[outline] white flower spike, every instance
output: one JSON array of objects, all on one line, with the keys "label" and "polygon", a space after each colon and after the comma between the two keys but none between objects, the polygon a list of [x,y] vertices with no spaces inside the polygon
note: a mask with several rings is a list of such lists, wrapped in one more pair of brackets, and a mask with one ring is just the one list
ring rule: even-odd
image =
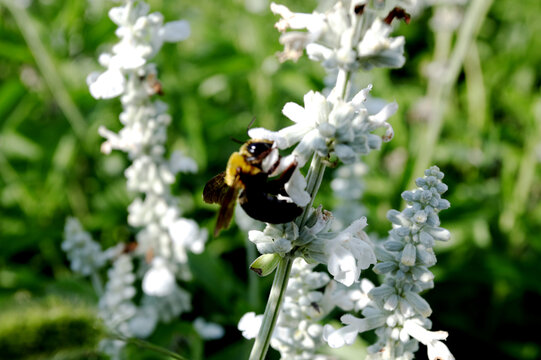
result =
[{"label": "white flower spike", "polygon": [[[284,51],[278,55],[281,62],[290,59],[296,61],[302,54],[305,48],[309,59],[321,62],[326,69],[340,68],[349,71],[360,69],[369,70],[374,67],[384,67],[397,68],[402,66],[406,60],[403,55],[404,47],[404,37],[390,38],[391,29],[390,23],[396,18],[409,22],[409,15],[401,8],[397,7],[382,14],[368,7],[364,3],[345,0],[335,0],[330,8],[308,14],[293,12],[283,5],[271,4],[271,11],[282,17],[276,24],[276,28],[281,32],[280,43],[284,45]],[[382,15],[386,18],[377,17]]]},{"label": "white flower spike", "polygon": [[[193,172],[197,170],[196,162],[176,150],[166,159],[167,126],[171,123],[171,117],[167,112],[167,105],[152,96],[162,93],[162,87],[157,78],[156,66],[150,62],[166,42],[176,42],[186,39],[190,34],[190,24],[182,20],[164,23],[163,15],[157,12],[149,13],[150,7],[142,0],[119,0],[120,5],[109,10],[109,17],[118,26],[116,33],[119,40],[110,51],[99,56],[99,63],[106,68],[103,72],[93,72],[86,78],[91,95],[98,100],[119,97],[123,108],[120,118],[123,128],[116,133],[101,126],[98,131],[105,139],[101,149],[107,155],[114,149],[126,152],[131,164],[125,171],[128,190],[137,195],[128,208],[128,224],[139,229],[136,235],[137,247],[119,256],[116,260],[104,295],[100,301],[100,314],[105,320],[107,326],[125,336],[147,337],[151,334],[159,321],[168,321],[191,309],[189,294],[177,285],[177,281],[190,279],[187,252],[202,253],[207,237],[206,229],[201,230],[194,221],[182,217],[182,211],[179,201],[171,193],[170,188],[179,172]],[[137,306],[132,300],[136,293],[134,285],[136,279],[132,263],[133,258],[141,259],[143,273],[137,272],[137,276],[142,278],[142,296]],[[117,343],[109,343],[110,354],[116,356],[121,346]]]},{"label": "white flower spike", "polygon": [[[360,333],[377,328],[378,341],[369,348],[371,359],[390,359],[390,354],[399,359],[411,359],[417,347],[417,341],[427,345],[429,360],[454,359],[446,345],[440,341],[447,339],[447,333],[443,331],[430,332],[430,322],[427,318],[432,312],[429,304],[418,293],[433,286],[433,274],[427,269],[437,262],[432,248],[436,240],[448,241],[449,237],[448,231],[439,227],[438,212],[449,207],[449,202],[440,197],[448,188],[441,181],[445,175],[434,166],[425,171],[425,177],[417,179],[418,190],[403,192],[402,197],[408,204],[407,208],[401,212],[392,209],[387,216],[393,224],[389,239],[384,242],[382,247],[375,248],[379,263],[373,268],[376,273],[385,274],[384,284],[368,289],[369,302],[363,304],[362,319],[347,315],[341,318],[346,327],[337,330],[327,329],[326,338],[331,346],[345,345],[352,341],[346,334],[350,337],[352,326]],[[436,233],[441,236],[431,236]]]}]

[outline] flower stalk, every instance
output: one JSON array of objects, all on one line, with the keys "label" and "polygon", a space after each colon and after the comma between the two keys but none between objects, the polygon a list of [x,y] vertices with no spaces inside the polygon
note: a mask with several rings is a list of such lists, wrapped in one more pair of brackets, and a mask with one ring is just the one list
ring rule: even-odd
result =
[{"label": "flower stalk", "polygon": [[[260,330],[255,340],[250,356],[249,360],[262,360],[265,358],[278,317],[287,287],[294,258],[288,254],[280,261],[277,268],[264,314]],[[307,177],[307,190],[310,195],[310,201],[299,218],[299,228],[303,227],[305,223],[322,180],[326,167],[319,155],[314,154]]]},{"label": "flower stalk", "polygon": [[[397,110],[397,103],[386,104],[377,114],[371,114],[364,104],[373,85],[369,85],[354,96],[348,94],[352,73],[360,69],[369,70],[375,67],[401,67],[405,60],[403,55],[404,37],[391,38],[390,20],[384,22],[380,17],[389,16],[387,11],[366,6],[338,0],[323,12],[316,11],[311,14],[294,13],[285,6],[272,3],[270,10],[282,17],[275,26],[282,33],[280,40],[285,50],[279,54],[280,60],[297,60],[305,50],[311,60],[319,61],[332,74],[337,74],[329,96],[310,90],[304,97],[304,106],[288,101],[281,112],[295,123],[276,132],[261,128],[250,129],[249,134],[252,139],[265,139],[273,141],[277,149],[283,150],[295,146],[291,154],[283,158],[282,165],[284,169],[294,163],[298,168],[284,188],[289,198],[304,210],[294,223],[268,224],[263,231],[255,230],[249,231],[248,236],[262,255],[256,262],[263,264],[263,256],[273,254],[281,257],[264,315],[260,316],[248,313],[239,321],[239,328],[246,338],[256,338],[249,360],[263,360],[270,344],[281,353],[283,359],[297,359],[301,350],[303,359],[320,359],[315,355],[318,345],[318,326],[312,323],[315,318],[333,307],[333,299],[320,307],[318,292],[314,290],[326,284],[305,279],[312,284],[299,293],[299,280],[292,281],[290,290],[288,286],[290,272],[300,272],[293,265],[294,258],[301,257],[313,266],[318,263],[326,264],[330,273],[337,282],[349,287],[359,278],[361,271],[377,261],[364,229],[367,225],[366,218],[356,219],[342,231],[330,232],[333,215],[320,207],[314,211],[313,205],[329,160],[351,164],[356,163],[360,156],[380,148],[382,142],[391,140],[393,133],[392,127],[387,121]],[[310,159],[311,163],[305,180],[299,171]],[[385,128],[385,135],[375,135],[374,130]],[[287,305],[281,315],[280,310],[285,297]],[[290,308],[291,303],[303,310],[295,311]],[[302,304],[296,295],[304,297]],[[305,318],[301,314],[311,314]]]},{"label": "flower stalk", "polygon": [[[276,324],[288,283],[292,265],[295,255],[295,249],[294,249],[283,258],[278,265],[263,318],[262,324],[259,333],[255,340],[249,360],[263,360],[268,350],[270,344],[270,340]],[[322,182],[326,167],[322,157],[314,152],[306,179],[307,183],[306,191],[310,194],[310,201],[304,208],[303,212],[296,222],[300,230],[304,227],[309,216],[316,196]],[[348,83],[351,76],[351,72],[340,69],[335,87],[332,91],[339,94],[340,99],[344,100],[347,93]]]},{"label": "flower stalk", "polygon": [[299,218],[300,219],[297,223],[300,229],[304,225],[312,207],[314,200],[321,183],[326,167],[321,158],[318,154],[314,154],[312,160],[307,176],[307,192],[311,195],[308,205],[304,208],[303,212]]},{"label": "flower stalk", "polygon": [[291,256],[285,256],[280,262],[277,268],[268,300],[260,330],[255,340],[249,359],[252,360],[262,360],[265,358],[270,342],[271,337],[279,315],[285,292],[286,291],[293,260]]},{"label": "flower stalk", "polygon": [[[314,153],[310,167],[307,176],[307,185],[306,190],[310,195],[310,201],[306,207],[305,207],[298,223],[299,228],[302,228],[306,222],[307,217],[309,214],[323,178],[325,172],[326,166],[321,156],[316,153]],[[351,72],[340,69],[338,75],[335,87],[332,91],[339,94],[340,99],[345,100],[347,93],[348,83],[351,77]]]},{"label": "flower stalk", "polygon": [[144,349],[147,349],[168,357],[172,359],[181,360],[186,360],[188,359],[167,349],[160,346],[155,345],[147,341],[141,339],[130,337],[123,336],[117,333],[108,332],[108,337],[112,339],[119,340],[128,344],[132,344]]}]

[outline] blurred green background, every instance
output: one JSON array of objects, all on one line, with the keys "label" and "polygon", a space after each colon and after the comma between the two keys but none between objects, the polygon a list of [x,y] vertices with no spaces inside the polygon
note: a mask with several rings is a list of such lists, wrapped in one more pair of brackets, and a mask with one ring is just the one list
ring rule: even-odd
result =
[{"label": "blurred green background", "polygon": [[[100,68],[95,59],[115,41],[115,26],[105,14],[113,3],[105,0],[72,1],[34,0],[26,10],[11,10],[0,0],[0,359],[102,359],[94,348],[102,332],[95,318],[96,297],[88,280],[73,275],[60,245],[66,216],[77,216],[104,248],[132,239],[135,231],[126,225],[127,206],[132,196],[126,192],[123,171],[128,162],[123,153],[100,154],[101,139],[96,130],[101,124],[118,131],[119,100],[96,101],[88,94],[85,75]],[[429,161],[445,171],[451,208],[441,213],[442,225],[452,231],[452,242],[439,247],[435,289],[424,294],[433,308],[433,328],[449,331],[448,345],[457,359],[471,358],[473,348],[489,359],[541,359],[538,327],[541,299],[541,65],[541,1],[496,0],[493,5],[473,47],[467,53],[464,69],[449,97],[444,122]],[[257,124],[274,130],[289,124],[280,111],[287,101],[301,102],[306,91],[323,89],[324,70],[304,57],[296,63],[278,64],[274,55],[280,49],[272,15],[265,0],[150,1],[151,9],[163,13],[167,21],[183,18],[192,24],[192,37],[178,44],[166,44],[155,60],[173,121],[169,134],[169,149],[182,149],[196,160],[201,170],[194,176],[180,176],[174,188],[189,216],[210,229],[214,226],[216,208],[202,203],[201,194],[204,183],[224,168],[230,153],[239,147],[230,138],[246,139],[246,126],[255,115]],[[161,326],[150,340],[194,359],[245,359],[252,343],[242,339],[235,325],[246,311],[262,312],[271,279],[258,279],[248,273],[245,236],[234,226],[216,239],[211,239],[204,254],[190,257],[194,280],[182,285],[193,294],[194,310],[174,323]],[[369,166],[363,203],[366,207],[370,231],[384,237],[390,226],[384,215],[391,208],[402,208],[400,195],[420,173],[413,173],[429,124],[415,116],[418,102],[426,93],[427,80],[421,75],[433,55],[435,40],[428,26],[430,8],[408,25],[401,24],[396,33],[406,36],[407,63],[401,70],[378,70],[359,76],[359,87],[374,83],[373,95],[400,104],[399,113],[392,117],[395,139],[364,159]],[[204,344],[188,325],[197,315],[224,325],[226,337]],[[329,170],[317,201],[332,209]],[[159,355],[130,346],[128,359],[160,359]],[[312,11],[315,1],[283,1],[294,11]],[[426,357],[422,346],[417,358]]]}]

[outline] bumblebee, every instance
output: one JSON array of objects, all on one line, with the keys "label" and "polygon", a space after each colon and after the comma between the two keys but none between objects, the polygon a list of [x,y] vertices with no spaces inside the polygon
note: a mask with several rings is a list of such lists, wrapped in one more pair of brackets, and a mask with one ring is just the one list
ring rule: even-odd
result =
[{"label": "bumblebee", "polygon": [[[217,203],[221,205],[214,233],[216,237],[221,230],[228,227],[233,214],[237,198],[241,206],[250,217],[264,222],[276,224],[290,222],[302,213],[302,208],[294,203],[280,198],[280,196],[287,196],[284,186],[288,182],[296,168],[297,164],[293,162],[279,177],[269,179],[269,174],[276,170],[280,162],[280,157],[273,163],[264,167],[263,163],[267,158],[267,162],[273,160],[269,156],[273,150],[273,141],[268,140],[252,139],[243,144],[237,152],[233,153],[230,157],[225,171],[217,175],[207,182],[203,191],[203,198],[206,203]],[[268,168],[265,172],[264,168]]]}]

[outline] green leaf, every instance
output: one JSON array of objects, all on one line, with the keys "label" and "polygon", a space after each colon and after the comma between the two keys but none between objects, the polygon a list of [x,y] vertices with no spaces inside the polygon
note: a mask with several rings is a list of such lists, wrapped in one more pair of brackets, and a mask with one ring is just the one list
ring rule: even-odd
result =
[{"label": "green leaf", "polygon": [[14,131],[0,133],[0,151],[8,158],[16,158],[31,161],[37,161],[41,159],[43,155],[42,149],[40,146],[30,139],[21,134]]},{"label": "green leaf", "polygon": [[[19,100],[25,93],[26,90],[17,77],[7,80],[2,80],[2,84],[0,87],[0,118],[5,119],[7,115],[12,109]],[[0,48],[3,46],[0,42]]]}]

